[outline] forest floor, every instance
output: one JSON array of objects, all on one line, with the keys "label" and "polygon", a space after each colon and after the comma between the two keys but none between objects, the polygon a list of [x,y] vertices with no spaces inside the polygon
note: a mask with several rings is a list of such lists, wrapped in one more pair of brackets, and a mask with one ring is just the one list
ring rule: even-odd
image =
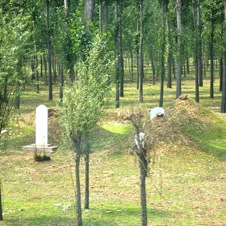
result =
[{"label": "forest floor", "polygon": [[[193,99],[194,95],[192,90],[193,82],[184,79],[183,83],[188,99],[182,100],[174,98],[175,89],[165,89],[166,98],[165,105],[166,114],[164,118],[154,120],[150,131],[154,139],[154,146],[150,153],[151,162],[147,180],[147,193],[148,225],[190,225],[226,225],[226,132],[226,124],[225,115],[219,112],[220,100],[220,93],[216,92],[214,101],[208,98],[207,88],[201,88],[201,104],[196,103]],[[24,89],[21,99],[21,109],[14,112],[8,131],[8,148],[0,153],[0,178],[2,182],[3,212],[4,221],[0,222],[0,225],[24,226],[43,225],[74,225],[75,220],[74,187],[75,182],[74,173],[74,153],[64,149],[60,142],[61,129],[57,119],[57,101],[49,103],[47,89],[43,86],[40,93],[36,94],[31,87]],[[134,84],[126,83],[125,91],[126,96],[121,100],[121,109],[113,109],[113,101],[110,100],[106,108],[106,115],[91,133],[92,141],[91,145],[92,149],[90,164],[90,210],[83,210],[83,226],[128,226],[141,225],[141,216],[139,192],[139,174],[138,159],[132,152],[134,132],[131,124],[125,119],[132,111],[136,111],[139,105],[145,115],[144,120],[149,121],[149,109],[158,105],[158,85],[151,85],[146,83],[144,87],[145,101],[142,105],[136,104],[138,95]],[[35,109],[40,104],[46,104],[49,109],[49,142],[55,145],[59,145],[58,151],[50,155],[52,161],[44,162],[35,162],[33,153],[28,151],[22,151],[22,146],[34,143]],[[81,173],[82,191],[84,191],[84,161],[81,165]],[[53,96],[57,100],[57,90]]]}]

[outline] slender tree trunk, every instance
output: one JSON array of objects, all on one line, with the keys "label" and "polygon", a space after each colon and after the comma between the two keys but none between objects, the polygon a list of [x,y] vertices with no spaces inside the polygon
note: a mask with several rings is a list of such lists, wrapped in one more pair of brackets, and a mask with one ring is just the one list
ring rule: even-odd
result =
[{"label": "slender tree trunk", "polygon": [[89,167],[90,151],[90,135],[88,131],[84,136],[85,142],[84,140],[85,144],[85,150],[84,148],[85,159],[85,198],[84,207],[85,209],[89,209]]},{"label": "slender tree trunk", "polygon": [[140,199],[142,211],[142,226],[146,226],[148,225],[147,222],[148,222],[147,217],[147,209],[146,192],[146,179],[147,171],[146,166],[147,166],[146,162],[146,158],[144,154],[143,153],[139,156],[140,160],[139,158],[140,177]]},{"label": "slender tree trunk", "polygon": [[104,7],[105,15],[105,28],[107,31],[108,25],[108,8],[109,0],[105,0],[105,9]]},{"label": "slender tree trunk", "polygon": [[211,29],[210,46],[210,98],[214,98],[214,50],[213,52],[214,46],[214,26],[213,13],[212,11],[211,25]]},{"label": "slender tree trunk", "polygon": [[51,45],[50,40],[49,23],[49,0],[46,0],[46,32],[47,38],[48,54],[48,64],[49,80],[49,100],[52,100],[53,99],[52,88],[52,78],[51,61]]},{"label": "slender tree trunk", "polygon": [[116,108],[119,108],[120,104],[120,86],[119,88],[120,82],[120,48],[120,41],[119,22],[119,0],[115,0],[115,22],[116,20],[115,29],[115,50],[116,68],[116,76],[115,81],[116,87],[115,104]]},{"label": "slender tree trunk", "polygon": [[64,79],[63,68],[61,64],[59,71],[60,71],[60,87],[59,102],[61,103],[63,99],[63,93]]},{"label": "slender tree trunk", "polygon": [[52,60],[53,70],[53,82],[56,83],[57,77],[57,68],[56,70],[57,66],[57,61],[55,56],[52,56]]},{"label": "slender tree trunk", "polygon": [[139,84],[140,72],[139,67],[140,69],[139,63],[140,65],[139,54],[139,34],[140,36],[139,31],[140,33],[139,28],[140,30],[139,25],[140,27],[139,22],[139,0],[137,3],[137,22],[136,26],[137,24],[136,30],[137,28],[136,43],[136,67],[137,65],[136,69],[137,69],[136,85],[137,90],[139,90]]},{"label": "slender tree trunk", "polygon": [[219,91],[222,91],[223,83],[223,60],[222,53],[220,57],[219,68],[219,79],[220,77]]},{"label": "slender tree trunk", "polygon": [[187,74],[191,73],[190,72],[189,58],[188,56],[186,59],[186,64]]},{"label": "slender tree trunk", "polygon": [[84,13],[84,17],[86,22],[92,21],[93,20],[94,6],[95,1],[93,0],[86,0],[85,2]]},{"label": "slender tree trunk", "polygon": [[202,54],[203,56],[202,51],[202,28],[201,11],[200,0],[198,0],[197,3],[198,3],[197,10],[197,18],[198,34],[198,49],[197,47],[198,55],[198,62],[199,78],[199,86],[203,87],[203,65]]},{"label": "slender tree trunk", "polygon": [[40,91],[39,78],[38,63],[38,59],[37,52],[34,57],[35,70],[36,84],[36,92],[39,93]]},{"label": "slender tree trunk", "polygon": [[143,103],[143,82],[144,74],[143,51],[143,0],[139,0],[139,31],[140,35],[139,40],[139,102],[142,103]]},{"label": "slender tree trunk", "polygon": [[64,0],[64,6],[67,11],[68,9],[68,0]]},{"label": "slender tree trunk", "polygon": [[134,80],[134,67],[133,52],[133,48],[131,44],[130,48],[130,52],[131,66],[130,64],[131,70],[131,81],[133,84]]},{"label": "slender tree trunk", "polygon": [[45,56],[43,56],[44,69],[45,83],[47,86],[48,82],[47,69],[47,61]]},{"label": "slender tree trunk", "polygon": [[185,78],[186,76],[186,66],[184,62],[183,67],[183,74]]},{"label": "slender tree trunk", "polygon": [[177,31],[178,29],[177,39],[178,43],[176,44],[178,45],[177,50],[177,79],[176,94],[176,98],[178,98],[181,94],[181,84],[182,66],[182,48],[181,43],[182,33],[181,16],[181,0],[177,0],[176,2],[177,20]]},{"label": "slender tree trunk", "polygon": [[76,140],[75,143],[76,149],[75,164],[75,168],[76,186],[75,192],[76,202],[76,212],[77,220],[76,225],[78,226],[82,226],[82,216],[81,199],[81,192],[80,175],[80,168],[81,150],[81,137],[82,136],[78,135]]},{"label": "slender tree trunk", "polygon": [[15,109],[20,109],[20,85],[19,81],[17,81],[15,87],[16,85],[15,94],[15,105],[14,103]]},{"label": "slender tree trunk", "polygon": [[153,51],[151,46],[151,51],[150,56],[151,60],[152,72],[152,82],[154,86],[155,84],[155,79],[156,81],[155,75],[156,77],[156,72],[155,61]]},{"label": "slender tree trunk", "polygon": [[166,2],[162,1],[162,32],[163,30],[162,35],[162,43],[161,60],[161,75],[160,92],[160,97],[159,106],[162,107],[163,105],[164,86],[165,70],[165,3]]},{"label": "slender tree trunk", "polygon": [[206,70],[207,65],[206,67],[206,62],[204,60],[203,65],[203,69],[204,77],[206,77],[206,72],[207,68]]},{"label": "slender tree trunk", "polygon": [[195,47],[194,52],[195,70],[195,94],[196,102],[199,102],[199,59],[198,54],[199,54],[198,50],[199,44],[199,36],[198,28],[197,15],[197,7],[196,0],[193,0],[193,15],[194,33],[195,34],[194,37]]},{"label": "slender tree trunk", "polygon": [[43,75],[43,59],[41,55],[40,60],[40,76],[42,79]]},{"label": "slender tree trunk", "polygon": [[141,112],[135,116],[134,114],[131,115],[129,119],[130,119],[135,129],[136,135],[135,149],[134,150],[139,159],[140,179],[140,194],[141,214],[141,224],[142,226],[146,226],[148,225],[147,206],[146,185],[146,181],[148,165],[147,156],[147,151],[145,148],[146,145],[139,139],[143,138],[140,136],[141,122]]},{"label": "slender tree trunk", "polygon": [[2,200],[2,184],[0,179],[0,221],[4,220],[3,219],[3,213]]},{"label": "slender tree trunk", "polygon": [[119,3],[119,58],[120,74],[120,97],[124,97],[124,64],[123,51],[122,34],[122,15],[121,17],[123,9],[122,8],[122,4],[120,0]]},{"label": "slender tree trunk", "polygon": [[170,21],[168,13],[168,4],[166,5],[167,15],[167,20],[168,36],[168,43],[169,47],[168,52],[167,67],[168,71],[167,80],[167,88],[172,88],[172,45],[171,30]]},{"label": "slender tree trunk", "polygon": [[99,0],[99,32],[102,33],[103,29],[103,15],[102,17],[103,13],[103,0]]},{"label": "slender tree trunk", "polygon": [[136,67],[137,71],[136,84],[137,91],[138,89],[139,91],[139,83],[140,79],[139,81],[140,75],[139,67],[140,69],[139,62],[140,64],[139,55],[139,48],[137,47],[136,55],[136,59],[137,69]]},{"label": "slender tree trunk", "polygon": [[199,79],[198,64],[197,54],[196,52],[195,66],[196,70],[195,68],[195,98],[196,102],[199,102]]},{"label": "slender tree trunk", "polygon": [[[221,111],[222,113],[226,113],[226,51],[224,48],[223,57],[224,55],[223,60],[223,79],[222,84],[223,82],[222,87],[222,94]],[[225,26],[224,29],[224,46],[226,46],[226,25],[223,25]],[[224,1],[224,8],[225,24],[226,24],[226,1]]]}]

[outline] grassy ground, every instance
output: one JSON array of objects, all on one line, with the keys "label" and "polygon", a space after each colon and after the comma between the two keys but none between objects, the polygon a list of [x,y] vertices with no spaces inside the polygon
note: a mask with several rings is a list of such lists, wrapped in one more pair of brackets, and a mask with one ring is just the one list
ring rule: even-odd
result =
[{"label": "grassy ground", "polygon": [[[200,88],[200,101],[202,106],[186,102],[175,104],[175,83],[173,89],[165,89],[166,100],[164,104],[168,111],[167,126],[161,125],[159,136],[165,139],[158,140],[155,151],[152,155],[152,162],[147,180],[148,225],[226,225],[226,196],[225,189],[226,175],[225,171],[226,129],[226,123],[220,111],[220,93],[216,84],[215,100],[208,99],[208,81],[205,79],[205,86]],[[73,153],[61,148],[55,153],[51,154],[51,162],[34,162],[33,153],[21,151],[22,146],[34,142],[34,124],[35,116],[34,109],[40,104],[46,104],[50,109],[57,106],[58,88],[54,86],[54,94],[55,102],[47,102],[48,96],[45,86],[41,86],[40,94],[31,91],[31,87],[26,89],[22,94],[21,110],[15,111],[9,129],[9,138],[8,149],[0,154],[0,176],[2,183],[4,218],[0,225],[22,226],[27,225],[74,225],[75,219],[74,192],[74,166]],[[125,97],[121,99],[121,108],[115,111],[113,101],[109,101],[106,115],[92,133],[92,152],[90,164],[90,210],[83,210],[83,220],[85,226],[129,226],[140,225],[139,177],[138,160],[131,152],[133,136],[132,127],[124,118],[137,106],[138,94],[134,84],[127,82],[125,89]],[[149,108],[158,106],[159,94],[159,84],[151,85],[147,82],[144,87],[145,98],[142,107],[148,119]],[[50,143],[59,144],[60,133],[56,118],[58,114],[53,114],[49,120]],[[190,80],[184,80],[182,90],[192,98],[194,97],[194,82]],[[84,184],[84,161],[81,165],[81,173],[82,187]]]}]

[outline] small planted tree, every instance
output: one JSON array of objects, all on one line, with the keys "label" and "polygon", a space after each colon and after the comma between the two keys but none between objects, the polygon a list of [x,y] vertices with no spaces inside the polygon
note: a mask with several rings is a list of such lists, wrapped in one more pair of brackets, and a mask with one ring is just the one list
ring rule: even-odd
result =
[{"label": "small planted tree", "polygon": [[135,135],[134,142],[135,144],[133,149],[139,161],[140,177],[140,198],[142,222],[141,225],[143,226],[147,226],[148,224],[147,206],[146,189],[146,179],[150,160],[149,159],[149,152],[151,148],[153,141],[152,135],[150,134],[151,128],[151,122],[149,121],[144,124],[144,126],[141,124],[143,124],[141,118],[142,118],[142,114],[140,110],[139,111],[139,112],[135,114],[135,113],[131,114],[128,118],[128,120],[130,120],[134,127],[135,131]]},{"label": "small planted tree", "polygon": [[[60,117],[64,133],[64,143],[68,145],[66,146],[75,152],[75,168],[76,186],[75,190],[76,202],[77,225],[82,225],[81,197],[80,182],[80,160],[83,153],[85,156],[85,160],[89,161],[89,143],[87,148],[87,142],[89,139],[89,132],[96,124],[100,118],[103,111],[103,105],[110,90],[110,70],[112,65],[111,56],[105,50],[106,45],[98,35],[94,40],[89,48],[89,50],[86,54],[86,59],[80,60],[76,66],[77,77],[73,84],[67,86],[64,90],[64,97]],[[82,148],[82,147],[86,145],[86,150],[84,154]],[[88,170],[88,165],[85,166]]]}]

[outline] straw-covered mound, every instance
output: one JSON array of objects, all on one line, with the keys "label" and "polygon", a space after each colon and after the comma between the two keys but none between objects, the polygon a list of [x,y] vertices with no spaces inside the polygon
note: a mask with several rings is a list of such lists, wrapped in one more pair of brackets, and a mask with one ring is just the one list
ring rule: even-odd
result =
[{"label": "straw-covered mound", "polygon": [[[191,99],[187,95],[179,98],[169,107],[165,109],[166,113],[164,117],[156,117],[150,122],[145,123],[145,130],[148,135],[149,139],[151,138],[154,144],[154,147],[158,149],[164,149],[167,151],[174,149],[183,149],[189,147],[197,147],[204,151],[211,152],[218,151],[217,155],[225,156],[226,151],[226,120],[221,117],[217,114],[205,108],[200,104]],[[213,144],[217,144],[219,141],[220,150],[215,150]]]}]

